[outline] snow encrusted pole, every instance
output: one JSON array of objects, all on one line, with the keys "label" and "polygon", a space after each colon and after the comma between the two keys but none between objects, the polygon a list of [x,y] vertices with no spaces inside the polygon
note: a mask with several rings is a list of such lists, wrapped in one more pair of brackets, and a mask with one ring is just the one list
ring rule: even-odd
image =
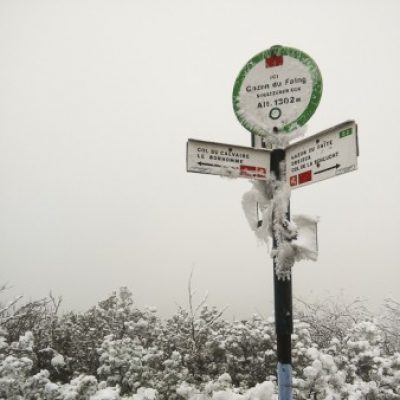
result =
[{"label": "snow encrusted pole", "polygon": [[[291,345],[291,335],[293,331],[292,302],[292,288],[291,271],[288,272],[288,276],[284,279],[277,274],[277,260],[275,255],[273,258],[274,284],[275,321],[277,344],[277,351],[278,365],[277,367],[279,400],[292,400],[292,368]],[[271,153],[271,173],[273,173],[278,181],[282,180],[281,171],[281,165],[285,158],[285,150],[281,149],[274,149]],[[272,222],[273,250],[276,250],[278,245],[277,241],[277,237],[274,226],[276,225]],[[288,205],[287,212],[287,220],[290,220],[290,205]]]}]

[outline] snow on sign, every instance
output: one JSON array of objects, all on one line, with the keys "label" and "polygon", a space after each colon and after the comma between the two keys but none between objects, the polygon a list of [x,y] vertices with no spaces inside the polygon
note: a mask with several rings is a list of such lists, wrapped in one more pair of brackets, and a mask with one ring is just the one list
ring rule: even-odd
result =
[{"label": "snow on sign", "polygon": [[268,177],[270,162],[270,153],[265,150],[239,146],[189,139],[187,145],[187,171],[190,172],[219,175],[233,177],[242,177],[250,179],[264,180]]},{"label": "snow on sign", "polygon": [[280,132],[287,133],[306,123],[316,110],[322,94],[322,80],[320,72],[316,64],[308,55],[297,49],[280,46],[274,46],[262,52],[253,57],[242,69],[235,82],[233,92],[233,105],[235,113],[241,124],[251,132],[258,135],[265,136]]},{"label": "snow on sign", "polygon": [[347,121],[289,146],[286,150],[286,179],[292,189],[300,187],[352,171],[357,169],[358,146],[357,133],[357,124],[353,121]]}]

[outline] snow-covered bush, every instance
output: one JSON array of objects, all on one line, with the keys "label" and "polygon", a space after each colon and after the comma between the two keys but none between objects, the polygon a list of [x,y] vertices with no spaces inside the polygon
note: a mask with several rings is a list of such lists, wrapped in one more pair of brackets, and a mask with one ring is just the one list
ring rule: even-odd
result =
[{"label": "snow-covered bush", "polygon": [[[5,341],[4,336],[0,336],[0,399],[10,399],[14,398],[18,399],[23,390],[24,383],[28,378],[33,365],[32,357],[33,359],[33,336],[31,332],[26,332],[25,335],[21,336],[17,342],[12,342],[9,346]],[[6,333],[3,329],[2,334]]]},{"label": "snow-covered bush", "polygon": [[272,400],[277,398],[275,394],[276,390],[275,382],[267,381],[257,384],[253,387],[242,392],[239,389],[232,387],[232,382],[229,374],[224,373],[217,380],[209,382],[201,392],[196,388],[185,383],[182,384],[177,390],[178,394],[185,400]]},{"label": "snow-covered bush", "polygon": [[135,393],[138,388],[143,387],[154,387],[158,377],[158,372],[163,369],[163,352],[155,347],[151,347],[147,348],[143,347],[138,339],[125,338],[114,340],[112,335],[105,338],[105,339],[99,350],[100,358],[100,366],[98,370],[99,376],[113,386],[118,384],[122,389],[122,393]]},{"label": "snow-covered bush", "polygon": [[383,309],[379,317],[378,321],[378,325],[381,331],[383,337],[384,343],[383,343],[386,353],[391,354],[396,352],[400,352],[400,328],[399,330],[400,322],[400,302],[394,300],[389,298],[390,299],[386,299],[383,305]]},{"label": "snow-covered bush", "polygon": [[343,341],[350,328],[356,323],[368,319],[370,315],[364,306],[363,302],[357,299],[349,303],[340,298],[327,298],[322,301],[314,302],[306,302],[300,299],[296,299],[296,317],[301,321],[309,324],[308,330],[314,342],[321,348],[327,347],[333,338]]},{"label": "snow-covered bush", "polygon": [[230,375],[235,385],[244,388],[252,387],[257,383],[264,381],[267,376],[274,375],[276,367],[275,352],[275,340],[274,325],[272,320],[263,320],[259,315],[253,315],[248,321],[235,321],[226,325],[219,335],[224,337],[223,342],[226,360],[226,370]]},{"label": "snow-covered bush", "polygon": [[[188,310],[180,307],[170,319],[162,320],[153,308],[137,308],[128,289],[123,288],[84,313],[71,312],[58,316],[58,303],[51,297],[29,307],[11,307],[13,301],[0,308],[0,399],[15,400],[260,400],[276,400],[276,343],[274,321],[255,315],[247,320],[228,322],[222,318],[223,310],[207,306],[204,299],[196,307],[190,299]],[[323,304],[304,304],[295,321],[292,348],[295,397],[300,400],[323,399],[335,400],[378,399],[400,399],[400,354],[397,341],[400,328],[399,312],[394,301],[377,319],[367,314],[357,302],[347,306],[330,301]]]},{"label": "snow-covered bush", "polygon": [[339,400],[343,398],[342,392],[345,382],[346,374],[338,369],[332,356],[319,351],[315,348],[311,348],[307,350],[307,355],[311,361],[307,367],[303,369],[303,379],[299,378],[295,378],[294,381],[295,392],[298,399],[307,399],[311,398],[316,399],[326,399]]}]

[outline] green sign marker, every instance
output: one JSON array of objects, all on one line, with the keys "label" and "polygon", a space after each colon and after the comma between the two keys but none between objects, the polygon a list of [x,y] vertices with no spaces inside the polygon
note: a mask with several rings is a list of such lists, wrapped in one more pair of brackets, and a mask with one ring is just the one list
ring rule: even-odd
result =
[{"label": "green sign marker", "polygon": [[262,52],[253,57],[241,70],[235,82],[233,90],[233,105],[234,111],[241,124],[252,133],[263,136],[272,135],[278,133],[287,133],[305,124],[314,113],[320,101],[322,90],[322,80],[320,72],[316,64],[308,55],[301,51],[293,48],[280,46],[274,46]]},{"label": "green sign marker", "polygon": [[349,128],[344,130],[340,132],[339,133],[339,138],[343,138],[352,134],[352,130],[353,129]]}]

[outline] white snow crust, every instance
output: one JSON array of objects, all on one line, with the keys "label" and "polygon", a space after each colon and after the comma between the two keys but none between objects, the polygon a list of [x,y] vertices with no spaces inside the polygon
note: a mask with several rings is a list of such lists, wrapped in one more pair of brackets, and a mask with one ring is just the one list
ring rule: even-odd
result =
[{"label": "white snow crust", "polygon": [[293,216],[291,220],[288,219],[287,211],[288,211],[290,196],[290,188],[288,184],[282,181],[278,181],[273,177],[265,181],[261,181],[253,182],[253,188],[242,196],[242,204],[246,218],[250,227],[255,234],[259,241],[266,243],[269,250],[272,248],[271,243],[275,240],[275,246],[270,252],[271,256],[275,258],[276,264],[276,273],[280,279],[290,279],[291,269],[296,261],[307,260],[311,260],[316,261],[318,253],[317,242],[317,228],[318,218],[304,215]]}]

